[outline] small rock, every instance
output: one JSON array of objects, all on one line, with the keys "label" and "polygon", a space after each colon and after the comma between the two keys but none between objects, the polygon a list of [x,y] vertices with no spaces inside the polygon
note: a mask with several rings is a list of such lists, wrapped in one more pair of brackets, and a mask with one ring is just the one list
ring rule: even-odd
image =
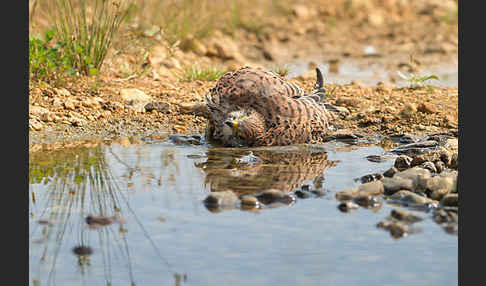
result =
[{"label": "small rock", "polygon": [[417,108],[417,110],[424,113],[431,114],[438,113],[438,111],[436,107],[433,104],[429,103],[421,103]]},{"label": "small rock", "polygon": [[458,221],[457,213],[449,211],[447,211],[443,208],[439,208],[434,211],[433,216],[434,221],[439,224],[446,223],[457,223]]},{"label": "small rock", "polygon": [[308,191],[298,190],[293,193],[295,194],[297,198],[302,199],[306,199],[312,197],[311,193]]},{"label": "small rock", "polygon": [[400,115],[404,118],[409,118],[413,116],[413,114],[417,112],[417,107],[412,103],[406,103],[403,109],[401,110]]},{"label": "small rock", "polygon": [[442,161],[436,161],[435,164],[435,166],[437,173],[442,173],[446,167],[444,162]]},{"label": "small rock", "polygon": [[371,182],[370,182],[359,185],[357,189],[360,194],[371,195],[379,195],[384,193],[384,186],[382,182],[380,181],[373,181]]},{"label": "small rock", "polygon": [[146,94],[142,91],[138,89],[134,88],[126,88],[128,89],[123,89],[120,91],[120,95],[123,100],[127,102],[143,102],[150,101],[152,97]]},{"label": "small rock", "polygon": [[42,123],[35,119],[29,119],[29,130],[39,131],[43,129],[44,125]]},{"label": "small rock", "polygon": [[230,191],[221,191],[219,192],[213,192],[207,196],[203,202],[208,208],[219,208],[223,207],[232,206],[238,201],[238,197],[237,196],[234,192]]},{"label": "small rock", "polygon": [[397,239],[405,236],[411,233],[419,232],[422,230],[419,228],[415,228],[409,225],[399,221],[393,220],[391,221],[382,221],[377,224],[377,227],[382,228],[389,231],[392,237]]},{"label": "small rock", "polygon": [[295,202],[295,197],[289,194],[279,190],[275,189],[270,189],[263,192],[257,196],[258,200],[262,203],[265,204],[269,204],[277,202],[288,204]]},{"label": "small rock", "polygon": [[381,180],[383,177],[383,175],[378,173],[373,173],[375,174],[371,174],[363,176],[360,179],[361,183],[366,183],[378,180]]},{"label": "small rock", "polygon": [[76,246],[78,247],[74,247],[72,251],[73,251],[73,253],[79,256],[87,256],[92,254],[93,252],[92,248],[87,246]]},{"label": "small rock", "polygon": [[304,5],[296,5],[291,8],[292,13],[298,18],[302,19],[306,19],[314,15],[313,11]]},{"label": "small rock", "polygon": [[445,193],[457,192],[457,176],[454,176],[454,172],[450,175],[442,173],[441,176],[436,176],[428,179],[425,185],[426,190],[432,193],[433,192],[437,190],[443,189],[447,192]]},{"label": "small rock", "polygon": [[413,167],[421,165],[427,161],[427,159],[425,155],[421,154],[422,155],[417,155],[413,157],[411,164],[412,168]]},{"label": "small rock", "polygon": [[368,208],[369,207],[373,207],[377,206],[381,204],[381,200],[379,197],[371,195],[365,194],[358,194],[353,200],[356,204],[360,205],[360,206]]},{"label": "small rock", "polygon": [[433,173],[437,173],[437,168],[436,170],[435,164],[429,161],[425,162],[424,162],[420,167],[424,169],[426,169]]},{"label": "small rock", "polygon": [[408,134],[404,134],[406,135],[401,136],[399,142],[405,144],[415,143],[420,141],[421,140],[417,137],[419,136]]},{"label": "small rock", "polygon": [[447,194],[448,194],[448,190],[446,189],[436,189],[438,190],[434,190],[430,195],[430,198],[434,200],[439,201]]},{"label": "small rock", "polygon": [[351,190],[344,190],[346,191],[341,191],[337,192],[335,196],[338,201],[348,201],[353,199],[356,195],[356,193]]},{"label": "small rock", "polygon": [[208,117],[208,112],[206,103],[198,102],[194,103],[190,102],[192,103],[180,103],[178,104],[180,112],[184,114],[193,114],[201,116]]},{"label": "small rock", "polygon": [[157,112],[164,113],[168,112],[170,107],[170,104],[166,102],[149,102],[151,103],[147,103],[144,107],[146,112],[152,112],[153,110],[157,110]]},{"label": "small rock", "polygon": [[341,97],[336,100],[336,105],[341,106],[345,105],[346,106],[353,107],[357,107],[360,103],[359,99],[355,98],[345,97]]},{"label": "small rock", "polygon": [[401,190],[413,190],[413,181],[410,179],[403,178],[394,176],[393,178],[384,177],[381,181],[384,187],[384,194],[387,195],[392,195]]},{"label": "small rock", "polygon": [[392,195],[389,199],[393,202],[405,205],[422,205],[432,201],[431,200],[425,197],[419,195],[407,190],[400,190]]},{"label": "small rock", "polygon": [[417,215],[416,215],[409,211],[401,209],[393,209],[391,212],[391,217],[395,218],[395,219],[409,223],[413,223],[416,222],[421,221],[424,219],[423,218]]},{"label": "small rock", "polygon": [[458,194],[447,194],[441,199],[440,204],[444,206],[458,206]]},{"label": "small rock", "polygon": [[247,206],[255,207],[259,206],[259,202],[257,198],[252,196],[247,196],[242,198],[241,203],[242,205]]},{"label": "small rock", "polygon": [[351,210],[358,209],[359,207],[359,205],[353,202],[349,201],[345,202],[343,202],[338,205],[338,209],[342,212],[350,212]]},{"label": "small rock", "polygon": [[448,167],[456,170],[458,169],[459,159],[458,161],[459,157],[458,159],[458,153],[453,153],[452,157],[451,158],[451,162],[449,166]]},{"label": "small rock", "polygon": [[68,110],[74,111],[75,109],[75,104],[73,100],[69,99],[67,99],[63,104],[65,109]]},{"label": "small rock", "polygon": [[391,178],[398,172],[400,171],[397,168],[393,167],[391,167],[391,168],[384,172],[383,175],[385,177]]},{"label": "small rock", "polygon": [[51,112],[47,109],[39,106],[29,105],[29,114],[32,115],[40,117],[46,114],[50,113]]},{"label": "small rock", "polygon": [[411,167],[412,158],[408,156],[404,155],[401,155],[395,160],[394,167],[401,171],[407,169]]}]

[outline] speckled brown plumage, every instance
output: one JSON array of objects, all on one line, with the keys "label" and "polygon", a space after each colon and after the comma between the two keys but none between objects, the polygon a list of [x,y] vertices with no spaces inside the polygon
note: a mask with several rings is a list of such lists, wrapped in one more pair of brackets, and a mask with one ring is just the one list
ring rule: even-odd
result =
[{"label": "speckled brown plumage", "polygon": [[325,91],[322,87],[322,77],[317,69],[318,78],[314,91],[308,95],[297,85],[287,81],[276,74],[259,68],[244,67],[232,72],[226,73],[218,81],[215,87],[210,90],[210,94],[206,95],[209,118],[207,133],[208,138],[228,146],[259,146],[286,145],[304,143],[317,143],[322,142],[324,136],[331,131],[330,123],[331,115],[324,105],[324,100]]}]

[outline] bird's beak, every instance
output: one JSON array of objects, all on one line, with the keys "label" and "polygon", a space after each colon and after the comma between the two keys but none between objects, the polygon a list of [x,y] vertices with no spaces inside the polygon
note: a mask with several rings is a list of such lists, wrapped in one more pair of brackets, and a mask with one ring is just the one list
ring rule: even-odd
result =
[{"label": "bird's beak", "polygon": [[238,127],[238,121],[236,120],[227,120],[229,121],[225,121],[225,124],[231,128],[232,128],[233,131],[236,131]]}]

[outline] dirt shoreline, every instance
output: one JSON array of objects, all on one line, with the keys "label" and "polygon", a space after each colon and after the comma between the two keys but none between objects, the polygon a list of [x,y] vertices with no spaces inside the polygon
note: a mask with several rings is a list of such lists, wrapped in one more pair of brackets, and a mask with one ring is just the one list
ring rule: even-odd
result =
[{"label": "dirt shoreline", "polygon": [[[343,116],[333,123],[358,134],[369,135],[458,133],[458,88],[426,86],[414,89],[395,85],[396,71],[417,74],[435,65],[457,65],[457,20],[450,20],[450,14],[457,15],[457,1],[394,1],[347,1],[356,6],[344,7],[339,0],[335,4],[317,6],[296,4],[288,8],[289,13],[268,19],[261,30],[239,28],[231,36],[222,29],[215,31],[211,37],[202,39],[187,35],[176,48],[171,48],[155,34],[133,33],[141,29],[129,25],[120,32],[98,76],[69,79],[57,87],[42,83],[31,82],[29,88],[29,145],[89,139],[105,139],[135,136],[164,136],[171,133],[203,135],[207,120],[199,114],[204,95],[216,83],[198,80],[188,82],[180,81],[175,75],[197,62],[201,67],[218,66],[230,71],[245,65],[260,66],[270,69],[308,60],[307,72],[291,80],[296,82],[309,92],[315,80],[314,65],[323,64],[330,69],[354,59],[365,59],[370,66],[380,64],[391,74],[382,84],[367,86],[357,81],[346,84],[326,84],[329,103],[341,108]],[[150,102],[156,103],[158,110],[147,110],[143,107]]]}]

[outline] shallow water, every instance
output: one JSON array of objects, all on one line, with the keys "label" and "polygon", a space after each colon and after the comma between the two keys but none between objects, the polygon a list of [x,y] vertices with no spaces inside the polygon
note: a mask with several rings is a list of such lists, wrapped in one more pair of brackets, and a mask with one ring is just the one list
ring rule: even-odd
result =
[{"label": "shallow water", "polygon": [[[361,208],[351,213],[342,213],[337,209],[336,192],[360,184],[355,179],[367,174],[385,171],[393,165],[393,160],[377,163],[366,161],[365,156],[385,154],[385,150],[378,146],[359,146],[342,143],[329,143],[319,148],[297,147],[252,149],[252,153],[264,161],[253,165],[236,164],[234,159],[250,154],[248,150],[197,146],[177,146],[164,141],[145,140],[145,144],[132,145],[113,143],[30,154],[29,251],[29,278],[32,285],[316,285],[458,285],[458,236],[448,234],[432,220],[430,213],[415,212],[426,219],[415,224],[424,231],[394,240],[387,231],[375,227],[377,221],[384,220],[396,206],[386,204],[373,210]],[[242,193],[250,193],[266,188],[278,188],[292,191],[305,184],[325,192],[321,197],[298,199],[293,205],[276,205],[256,211],[246,211],[236,207],[215,212],[209,211],[201,201],[213,190],[229,189]],[[115,214],[127,220],[125,224],[115,224],[91,230],[83,220],[89,214],[111,216]],[[78,245],[92,246],[93,254],[87,259],[79,259],[71,250]],[[41,219],[47,224],[38,224]]]},{"label": "shallow water", "polygon": [[[398,80],[393,84],[399,87],[409,86],[410,83],[400,77],[397,71],[390,71],[383,65],[366,60],[350,60],[339,63],[337,72],[330,72],[330,63],[319,64],[318,66],[324,74],[324,79],[325,83],[338,84],[348,84],[353,81],[357,80],[366,85],[375,85],[380,82],[390,82],[390,75]],[[436,75],[440,80],[433,79],[426,81],[426,85],[446,87],[458,87],[458,69],[457,64],[443,64],[435,66],[421,69],[422,70],[415,75],[420,77],[423,76]],[[312,59],[307,61],[302,61],[296,62],[287,66],[289,72],[286,78],[292,78],[301,75],[309,70],[308,65],[309,61],[316,62],[320,62]],[[408,72],[403,74],[410,75]]]}]

